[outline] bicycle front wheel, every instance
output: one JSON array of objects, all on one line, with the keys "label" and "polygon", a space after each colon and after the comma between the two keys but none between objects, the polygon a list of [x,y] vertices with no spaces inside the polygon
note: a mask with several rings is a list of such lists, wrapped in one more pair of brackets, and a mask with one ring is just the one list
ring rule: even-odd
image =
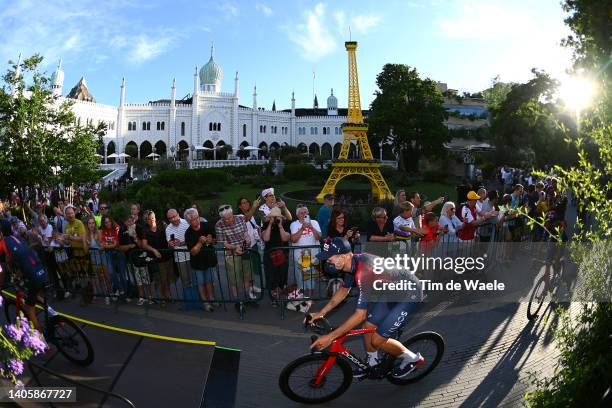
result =
[{"label": "bicycle front wheel", "polygon": [[441,360],[444,352],[445,346],[443,338],[440,334],[433,332],[422,332],[401,343],[407,348],[414,353],[420,353],[425,361],[423,365],[416,369],[406,377],[401,378],[395,378],[390,374],[386,377],[390,382],[397,385],[404,385],[413,383],[420,380],[429,374],[434,370]]},{"label": "bicycle front wheel", "polygon": [[94,360],[94,350],[83,330],[72,321],[62,316],[53,316],[48,323],[48,329],[50,332],[48,337],[49,341],[56,345],[58,349],[67,359],[76,364],[83,366],[89,366]]},{"label": "bicycle front wheel", "polygon": [[547,297],[548,293],[546,282],[543,276],[536,284],[531,293],[531,294],[527,309],[527,316],[530,321],[536,318],[544,302]]},{"label": "bicycle front wheel", "polygon": [[[325,356],[321,354],[312,354],[303,356],[295,360],[285,367],[281,373],[279,379],[279,386],[284,395],[296,402],[308,404],[317,404],[332,400],[338,397],[346,391],[350,385],[353,377],[351,367],[349,363],[339,358],[331,356]],[[327,368],[326,372],[323,371]]]}]

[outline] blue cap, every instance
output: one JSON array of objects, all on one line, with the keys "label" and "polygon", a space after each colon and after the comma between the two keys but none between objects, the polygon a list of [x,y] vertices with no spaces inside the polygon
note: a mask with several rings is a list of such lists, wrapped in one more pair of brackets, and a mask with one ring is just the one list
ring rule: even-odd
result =
[{"label": "blue cap", "polygon": [[348,253],[352,251],[351,247],[347,239],[340,237],[336,237],[332,239],[327,239],[324,243],[321,251],[315,256],[321,261],[326,261],[331,257],[335,255]]},{"label": "blue cap", "polygon": [[10,222],[18,222],[18,217],[14,215],[13,215],[10,220]]}]

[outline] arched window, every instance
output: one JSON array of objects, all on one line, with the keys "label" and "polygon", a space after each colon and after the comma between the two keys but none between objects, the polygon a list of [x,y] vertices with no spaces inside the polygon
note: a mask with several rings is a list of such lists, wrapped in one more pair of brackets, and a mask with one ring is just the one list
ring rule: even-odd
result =
[{"label": "arched window", "polygon": [[143,131],[146,130],[146,122],[143,121],[142,124],[142,129]]},{"label": "arched window", "polygon": [[323,135],[326,135],[326,129],[327,128],[323,127]]},{"label": "arched window", "polygon": [[185,122],[181,122],[181,136],[185,136]]},{"label": "arched window", "polygon": [[218,125],[217,128],[218,131],[221,131],[221,123],[216,124]]},{"label": "arched window", "polygon": [[161,129],[162,131],[165,130],[165,123],[163,120],[161,123]]},{"label": "arched window", "polygon": [[149,131],[151,127],[151,122],[147,122],[147,129],[145,130]]},{"label": "arched window", "polygon": [[265,134],[266,132],[266,126],[265,124],[263,130]]},{"label": "arched window", "polygon": [[209,122],[209,131],[212,131],[213,130],[213,126],[212,122]]},{"label": "arched window", "polygon": [[247,135],[247,125],[245,124],[244,123],[242,129],[243,137],[246,137]]},{"label": "arched window", "polygon": [[137,126],[136,121],[133,121],[132,130],[135,131],[137,130]]},{"label": "arched window", "polygon": [[132,123],[130,122],[128,122],[128,131],[131,131],[132,129]]},{"label": "arched window", "polygon": [[161,125],[159,121],[157,122],[156,123],[156,130],[159,130],[157,131],[161,130]]}]

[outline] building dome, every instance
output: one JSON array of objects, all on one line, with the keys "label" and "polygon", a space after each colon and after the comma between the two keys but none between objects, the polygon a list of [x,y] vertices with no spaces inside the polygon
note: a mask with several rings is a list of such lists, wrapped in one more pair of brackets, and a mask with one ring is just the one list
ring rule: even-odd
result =
[{"label": "building dome", "polygon": [[200,83],[203,90],[211,90],[205,86],[215,86],[212,90],[216,91],[220,91],[220,87],[221,81],[223,77],[223,72],[221,68],[214,60],[214,56],[213,53],[215,48],[211,47],[211,55],[209,61],[201,69],[199,73]]},{"label": "building dome", "polygon": [[337,110],[338,106],[338,102],[337,98],[333,95],[333,89],[331,89],[331,94],[327,99],[327,109],[330,110]]},{"label": "building dome", "polygon": [[61,60],[60,60],[57,68],[51,76],[51,83],[52,87],[62,87],[64,82],[64,72],[62,68],[61,67]]}]

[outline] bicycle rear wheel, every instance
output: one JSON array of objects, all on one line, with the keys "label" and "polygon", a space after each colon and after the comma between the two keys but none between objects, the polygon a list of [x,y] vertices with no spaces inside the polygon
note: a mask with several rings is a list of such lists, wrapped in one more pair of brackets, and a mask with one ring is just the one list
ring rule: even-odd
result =
[{"label": "bicycle rear wheel", "polygon": [[314,383],[325,365],[331,357],[320,354],[312,354],[303,356],[295,360],[285,367],[281,373],[279,379],[279,386],[284,395],[294,401],[307,404],[317,404],[332,400],[338,397],[346,391],[350,385],[353,377],[351,367],[349,363],[339,358],[335,357],[334,363],[324,375],[323,380],[318,384]]},{"label": "bicycle rear wheel", "polygon": [[531,292],[530,298],[527,309],[527,319],[532,320],[536,318],[544,302],[548,296],[548,292],[546,282],[544,277],[541,277]]},{"label": "bicycle rear wheel", "polygon": [[4,297],[3,301],[4,315],[5,313],[6,322],[12,324],[16,323],[16,317],[17,313],[16,308],[16,304],[15,300],[7,297]]},{"label": "bicycle rear wheel", "polygon": [[83,330],[72,321],[62,316],[52,316],[49,321],[47,327],[49,331],[47,339],[57,346],[58,350],[69,360],[74,363],[83,366],[88,366],[94,361],[94,350]]},{"label": "bicycle rear wheel", "polygon": [[395,378],[390,374],[386,377],[390,382],[397,385],[404,385],[413,383],[420,380],[432,372],[440,362],[444,352],[445,346],[443,338],[440,334],[433,332],[422,332],[401,343],[407,348],[414,353],[420,353],[425,361],[423,365],[416,369],[406,377],[402,378]]}]

